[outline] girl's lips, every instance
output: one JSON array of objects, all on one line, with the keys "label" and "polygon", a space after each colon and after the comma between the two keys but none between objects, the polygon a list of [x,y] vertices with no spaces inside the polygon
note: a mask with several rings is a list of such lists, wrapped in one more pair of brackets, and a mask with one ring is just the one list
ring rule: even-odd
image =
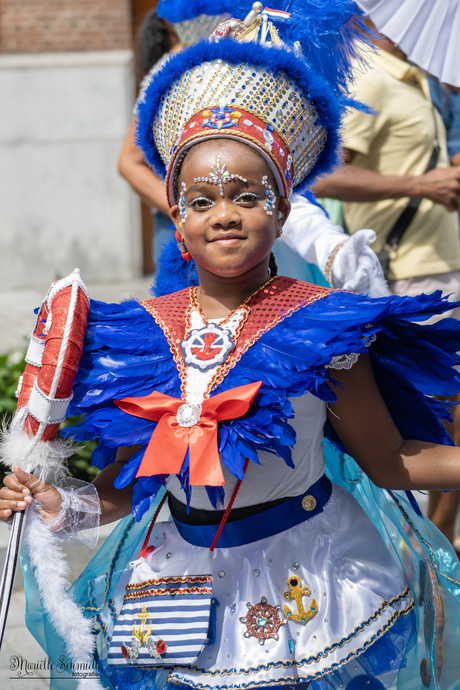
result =
[{"label": "girl's lips", "polygon": [[244,239],[245,238],[238,237],[234,237],[232,238],[222,238],[214,240],[211,242],[214,244],[225,247],[230,247],[234,246]]},{"label": "girl's lips", "polygon": [[222,235],[214,238],[209,242],[216,243],[227,245],[233,244],[240,241],[245,239],[245,238],[239,235],[232,234],[230,235]]}]

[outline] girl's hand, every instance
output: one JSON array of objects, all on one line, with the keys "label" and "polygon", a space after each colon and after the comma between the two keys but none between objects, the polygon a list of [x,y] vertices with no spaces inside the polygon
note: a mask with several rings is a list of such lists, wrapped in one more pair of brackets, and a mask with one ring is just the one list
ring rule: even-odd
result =
[{"label": "girl's hand", "polygon": [[61,495],[57,489],[51,485],[45,482],[41,482],[35,475],[26,473],[16,466],[13,469],[14,474],[8,475],[3,479],[4,488],[0,489],[0,519],[6,521],[11,517],[13,512],[21,511],[31,504],[34,498],[40,501],[42,505],[41,515],[46,520],[52,520],[58,516],[61,508],[62,500]]}]

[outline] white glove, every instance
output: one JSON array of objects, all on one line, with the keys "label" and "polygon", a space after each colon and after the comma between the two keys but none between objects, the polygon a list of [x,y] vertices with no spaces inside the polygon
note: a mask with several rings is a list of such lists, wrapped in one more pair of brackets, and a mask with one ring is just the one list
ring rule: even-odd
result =
[{"label": "white glove", "polygon": [[308,262],[316,265],[333,287],[364,293],[374,297],[390,294],[377,255],[367,246],[377,239],[373,230],[360,230],[350,237],[345,234],[341,226],[335,225],[330,221],[323,209],[299,195],[294,195],[292,201],[292,210],[284,226],[281,239]]},{"label": "white glove", "polygon": [[376,254],[368,245],[372,244],[376,238],[375,231],[364,229],[353,234],[338,252],[332,263],[332,275],[334,287],[340,287],[346,290],[367,294],[372,297],[391,295],[386,282],[381,265]]}]

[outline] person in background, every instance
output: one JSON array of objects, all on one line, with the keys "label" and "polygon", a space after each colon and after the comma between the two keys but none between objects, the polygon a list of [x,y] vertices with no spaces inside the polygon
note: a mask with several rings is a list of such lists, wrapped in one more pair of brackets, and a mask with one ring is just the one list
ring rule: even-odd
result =
[{"label": "person in background", "polygon": [[[438,79],[428,74],[428,80],[432,102],[441,115],[446,131],[447,152],[452,166],[460,166],[460,90],[454,87],[440,83]],[[452,536],[456,552],[460,555],[460,536],[455,537],[455,523],[460,503],[460,492],[453,492],[445,493],[433,491],[430,494],[429,515],[436,524],[443,524],[445,533]]]},{"label": "person in background", "polygon": [[[160,179],[155,176],[144,162],[143,154],[135,144],[136,115],[133,114],[129,130],[123,145],[118,162],[118,173],[126,179],[142,200],[146,204],[152,209],[153,219],[153,245],[152,249],[155,260],[159,257],[164,241],[173,236],[164,186]],[[170,53],[174,53],[181,49],[182,45],[173,27],[165,20],[157,16],[156,10],[151,10],[146,16],[139,29],[136,42],[136,64],[138,80],[142,80],[140,89],[141,93],[150,79],[151,70],[164,60]]]},{"label": "person in background", "polygon": [[[432,103],[427,78],[422,69],[408,63],[406,56],[394,43],[380,34],[374,42],[378,52],[370,58],[370,68],[364,73],[356,73],[355,98],[374,109],[374,115],[352,110],[347,113],[344,123],[344,166],[318,183],[315,190],[318,195],[342,200],[345,220],[352,236],[360,227],[372,227],[378,236],[373,246],[376,252],[388,251],[388,284],[393,294],[404,295],[428,294],[438,289],[456,299],[460,299],[460,244],[458,211],[460,207],[460,169],[457,159],[450,161],[446,143],[446,133],[442,118]],[[453,542],[454,524],[460,498],[459,492],[438,493],[431,498],[429,514],[434,523]],[[460,409],[453,407],[454,422],[448,429],[456,445],[460,445]],[[398,242],[393,239],[398,220],[400,229],[404,224],[403,213],[408,207],[409,199],[415,212],[403,231]],[[453,309],[449,315],[460,319],[460,309]]]},{"label": "person in background", "polygon": [[447,141],[447,150],[451,165],[456,166],[460,165],[460,89],[452,86],[440,83],[438,79],[428,74],[428,80],[432,102],[439,112],[443,120],[444,125],[446,129]]}]

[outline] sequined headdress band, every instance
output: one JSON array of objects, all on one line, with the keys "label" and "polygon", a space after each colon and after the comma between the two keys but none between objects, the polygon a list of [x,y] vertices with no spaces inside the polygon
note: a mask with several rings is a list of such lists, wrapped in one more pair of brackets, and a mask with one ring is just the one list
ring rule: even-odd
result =
[{"label": "sequined headdress band", "polygon": [[[292,157],[288,146],[270,124],[259,118],[253,113],[242,108],[238,110],[217,106],[211,110],[207,108],[194,115],[181,133],[178,143],[170,161],[166,180],[169,202],[173,205],[173,182],[175,166],[180,154],[199,141],[204,141],[216,138],[224,138],[241,140],[257,150],[267,162],[273,173],[278,187],[279,194],[283,197],[289,197],[292,189],[293,173]],[[218,126],[226,115],[230,115],[233,122],[238,121],[230,127]],[[210,118],[214,118],[214,122],[210,122]]]}]

